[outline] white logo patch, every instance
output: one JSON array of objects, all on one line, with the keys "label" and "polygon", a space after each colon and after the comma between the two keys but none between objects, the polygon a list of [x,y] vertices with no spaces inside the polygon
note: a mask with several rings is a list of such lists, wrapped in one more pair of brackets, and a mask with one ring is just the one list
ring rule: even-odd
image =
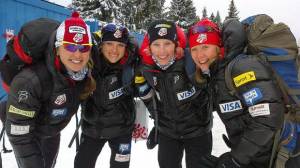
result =
[{"label": "white logo patch", "polygon": [[117,81],[118,81],[117,77],[112,77],[110,85],[111,84],[112,84],[116,82]]},{"label": "white logo patch", "polygon": [[115,157],[115,161],[120,162],[126,162],[130,161],[130,154],[123,155],[121,154],[116,154]]},{"label": "white logo patch", "polygon": [[119,151],[121,154],[130,152],[130,147],[131,149],[130,144],[120,144],[119,147]]},{"label": "white logo patch", "polygon": [[21,102],[27,100],[29,95],[28,91],[18,91],[18,102]]},{"label": "white logo patch", "polygon": [[252,117],[261,116],[270,115],[269,103],[262,103],[264,104],[259,104],[252,106],[251,106],[247,109],[249,109],[249,112]]},{"label": "white logo patch", "polygon": [[186,91],[178,93],[177,92],[177,97],[179,101],[189,98],[195,94],[196,92],[195,87],[191,87],[193,88],[189,91]]},{"label": "white logo patch", "polygon": [[175,85],[180,78],[179,75],[176,75],[174,78],[174,83]]},{"label": "white logo patch", "polygon": [[235,111],[243,109],[242,108],[241,101],[239,100],[230,102],[227,103],[219,104],[220,109],[221,113],[226,113]]},{"label": "white logo patch", "polygon": [[109,98],[110,100],[113,99],[120,97],[122,94],[123,96],[123,88],[120,88],[114,91],[110,92],[109,93]]},{"label": "white logo patch", "polygon": [[27,134],[29,133],[29,129],[31,127],[28,125],[23,126],[19,125],[15,125],[11,124],[11,128],[10,133],[13,135],[22,135]]},{"label": "white logo patch", "polygon": [[86,34],[86,32],[84,28],[79,26],[70,26],[69,29],[69,33],[73,33]]},{"label": "white logo patch", "polygon": [[121,38],[122,37],[122,33],[119,29],[115,31],[117,32],[114,33],[114,37],[117,38]]},{"label": "white logo patch", "polygon": [[159,37],[160,36],[164,36],[167,35],[167,28],[161,28],[158,32]]},{"label": "white logo patch", "polygon": [[199,43],[203,43],[203,42],[207,41],[207,35],[204,33],[201,34],[200,33],[196,41]]},{"label": "white logo patch", "polygon": [[84,41],[83,40],[83,34],[78,33],[74,36],[73,41],[77,43]]},{"label": "white logo patch", "polygon": [[155,87],[157,84],[157,77],[155,76],[153,76],[153,81]]},{"label": "white logo patch", "polygon": [[56,99],[54,103],[58,105],[61,105],[65,103],[66,101],[66,94],[61,94],[63,95],[59,95]]}]

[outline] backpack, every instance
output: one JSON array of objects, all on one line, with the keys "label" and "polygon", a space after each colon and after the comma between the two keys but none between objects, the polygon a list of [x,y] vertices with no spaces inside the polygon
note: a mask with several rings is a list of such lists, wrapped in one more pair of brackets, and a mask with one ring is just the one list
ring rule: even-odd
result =
[{"label": "backpack", "polygon": [[[282,23],[275,24],[270,16],[263,14],[249,17],[242,22],[246,31],[247,41],[245,52],[248,55],[253,55],[257,56],[258,60],[261,61],[273,71],[284,98],[284,102],[288,110],[285,116],[283,128],[276,134],[273,147],[272,156],[270,163],[270,167],[274,166],[276,168],[284,168],[286,161],[290,158],[295,158],[299,154],[293,154],[296,152],[300,152],[295,150],[300,134],[300,83],[299,76],[300,78],[299,63],[300,57],[298,54],[298,49],[295,37],[286,24]],[[234,63],[238,58],[236,58],[228,64],[225,70],[225,79],[226,85],[230,91],[231,94],[238,97],[235,90],[236,90],[232,83],[231,69]],[[275,156],[276,160],[274,161]]]},{"label": "backpack", "polygon": [[8,92],[9,90],[9,86],[13,79],[23,68],[37,63],[44,60],[48,46],[48,42],[50,37],[60,24],[58,21],[46,18],[40,18],[28,22],[23,25],[20,30],[17,36],[13,37],[8,43],[6,47],[7,51],[4,57],[0,63],[0,69],[2,81],[3,88]]},{"label": "backpack", "polygon": [[[9,87],[14,77],[25,67],[37,64],[35,63],[41,62],[45,60],[46,53],[48,46],[48,42],[50,37],[60,24],[59,22],[51,19],[45,18],[40,18],[28,22],[23,25],[20,30],[17,36],[14,37],[8,42],[6,47],[7,51],[4,57],[0,62],[0,69],[3,89],[8,93],[9,91]],[[32,69],[37,72],[37,75],[41,82],[42,88],[48,88],[49,84],[45,81],[48,81],[44,74],[47,73],[47,69],[41,65],[38,71],[34,69],[38,66],[33,66]],[[5,122],[5,108],[6,102],[1,102],[0,118],[3,123]]]}]

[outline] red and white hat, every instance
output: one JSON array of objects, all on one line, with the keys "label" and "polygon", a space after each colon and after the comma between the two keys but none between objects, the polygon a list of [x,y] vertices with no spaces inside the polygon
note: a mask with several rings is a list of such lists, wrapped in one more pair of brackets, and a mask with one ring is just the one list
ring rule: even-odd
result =
[{"label": "red and white hat", "polygon": [[189,38],[188,36],[190,48],[202,44],[213,44],[221,47],[222,43],[221,45],[220,31],[218,26],[212,21],[208,19],[204,19],[193,25],[189,30]]},{"label": "red and white hat", "polygon": [[73,12],[71,17],[66,19],[65,21],[61,23],[57,30],[55,46],[58,47],[62,45],[64,43],[68,43],[84,45],[92,45],[92,41],[90,29],[88,25],[84,22],[84,20],[79,17],[79,13],[75,12]]}]

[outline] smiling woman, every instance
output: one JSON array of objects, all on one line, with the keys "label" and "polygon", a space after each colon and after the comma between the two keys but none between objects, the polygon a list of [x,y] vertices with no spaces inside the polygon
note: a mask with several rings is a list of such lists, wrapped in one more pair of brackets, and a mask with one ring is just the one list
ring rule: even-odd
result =
[{"label": "smiling woman", "polygon": [[[60,132],[69,122],[78,109],[80,103],[92,92],[95,85],[92,78],[88,73],[91,68],[88,64],[89,59],[91,55],[91,36],[89,28],[80,17],[78,13],[74,12],[71,17],[67,19],[49,33],[53,35],[45,39],[50,42],[42,53],[46,55],[41,55],[47,59],[25,67],[16,75],[10,85],[10,89],[6,106],[6,116],[5,129],[14,152],[17,163],[19,168],[47,168],[54,167],[59,149],[60,139]],[[18,54],[25,54],[22,48],[17,48],[14,44],[13,51],[18,50]],[[26,42],[23,37],[20,42]],[[37,31],[42,31],[42,28]]]}]

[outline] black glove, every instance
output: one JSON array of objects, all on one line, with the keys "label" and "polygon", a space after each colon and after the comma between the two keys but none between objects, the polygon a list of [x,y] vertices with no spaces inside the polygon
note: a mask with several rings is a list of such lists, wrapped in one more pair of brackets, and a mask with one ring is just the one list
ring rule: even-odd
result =
[{"label": "black glove", "polygon": [[148,136],[146,144],[148,149],[153,149],[158,143],[158,138],[157,140],[158,136],[157,138],[158,135],[155,135],[155,131],[156,127],[153,127],[149,134],[149,136]]},{"label": "black glove", "polygon": [[143,100],[145,100],[151,98],[153,94],[152,88],[151,87],[147,82],[143,76],[136,76],[135,79],[135,83],[136,93],[138,94],[135,94]]},{"label": "black glove", "polygon": [[227,153],[222,154],[219,158],[216,168],[243,168],[243,166],[236,160],[231,156],[230,152],[225,152]]},{"label": "black glove", "polygon": [[218,161],[218,158],[212,155],[206,155],[208,156],[201,157],[201,165],[199,165],[199,167],[204,168],[215,168]]},{"label": "black glove", "polygon": [[224,141],[228,148],[231,148],[232,146],[232,144],[228,138],[225,134],[222,134],[222,137]]}]

